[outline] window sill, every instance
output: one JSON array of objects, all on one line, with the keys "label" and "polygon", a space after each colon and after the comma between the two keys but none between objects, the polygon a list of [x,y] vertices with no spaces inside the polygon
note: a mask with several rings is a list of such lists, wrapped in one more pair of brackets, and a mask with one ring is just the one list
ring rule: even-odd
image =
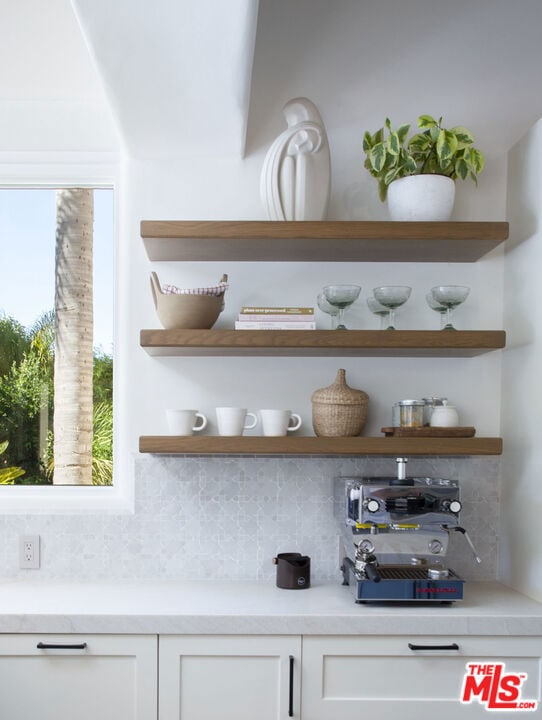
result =
[{"label": "window sill", "polygon": [[11,514],[74,514],[79,515],[98,514],[131,514],[134,510],[133,493],[126,488],[122,490],[114,486],[107,487],[83,486],[5,486],[0,488],[0,515]]}]

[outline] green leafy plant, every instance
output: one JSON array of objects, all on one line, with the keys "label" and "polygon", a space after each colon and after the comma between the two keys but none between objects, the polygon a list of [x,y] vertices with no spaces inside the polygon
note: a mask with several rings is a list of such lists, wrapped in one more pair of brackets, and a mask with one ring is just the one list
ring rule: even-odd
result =
[{"label": "green leafy plant", "polygon": [[104,401],[94,405],[93,420],[92,468],[92,477],[94,485],[111,485],[113,478],[113,457],[112,453],[113,445],[113,408],[112,403]]},{"label": "green leafy plant", "polygon": [[[0,442],[0,484],[51,484],[53,477],[53,458],[52,431],[48,434],[45,448],[40,435],[40,421],[51,427],[53,418],[54,381],[53,377],[54,359],[54,311],[41,314],[34,324],[26,329],[17,321],[0,312],[0,436],[5,442]],[[94,428],[92,453],[93,485],[112,485],[113,419],[113,357],[95,348],[93,374],[94,408]]]},{"label": "green leafy plant", "polygon": [[[25,473],[24,469],[17,467],[0,467],[0,484],[13,484],[15,479],[21,476]],[[4,453],[8,446],[8,441],[3,441],[5,442],[0,443],[0,455]]]},{"label": "green leafy plant", "polygon": [[458,126],[447,129],[442,126],[442,117],[437,120],[428,115],[420,115],[417,124],[420,131],[407,139],[410,128],[409,124],[400,125],[396,130],[392,128],[390,120],[386,118],[384,126],[372,134],[368,131],[364,133],[363,148],[366,155],[364,166],[378,182],[380,199],[386,200],[388,187],[394,180],[412,175],[427,174],[437,174],[447,176],[454,180],[470,177],[477,185],[477,176],[484,168],[484,157],[481,151],[472,146],[474,140],[472,134],[464,127]]}]

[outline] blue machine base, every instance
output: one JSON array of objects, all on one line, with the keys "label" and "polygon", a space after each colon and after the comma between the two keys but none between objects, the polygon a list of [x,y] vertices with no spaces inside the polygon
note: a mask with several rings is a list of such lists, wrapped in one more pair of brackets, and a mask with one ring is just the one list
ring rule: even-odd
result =
[{"label": "blue machine base", "polygon": [[406,566],[388,566],[384,565],[378,567],[380,578],[378,582],[365,578],[359,579],[353,569],[353,562],[346,557],[341,568],[343,572],[343,584],[352,586],[356,603],[375,602],[428,602],[449,603],[463,599],[463,592],[464,580],[455,574],[454,570],[448,570],[448,577],[436,579],[428,578],[426,570],[419,568],[410,568]]},{"label": "blue machine base", "polygon": [[370,580],[354,580],[355,598],[356,602],[384,601],[435,602],[446,603],[463,599],[463,588],[464,580],[456,579],[428,580],[389,580],[383,579],[377,583]]}]

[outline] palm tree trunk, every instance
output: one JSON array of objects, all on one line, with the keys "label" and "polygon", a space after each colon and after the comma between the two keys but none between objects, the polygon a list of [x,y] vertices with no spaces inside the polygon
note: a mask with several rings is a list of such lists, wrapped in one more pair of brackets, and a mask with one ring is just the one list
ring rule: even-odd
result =
[{"label": "palm tree trunk", "polygon": [[54,484],[92,485],[93,391],[92,387],[93,369],[93,301],[92,278],[93,212],[93,191],[89,189],[63,189],[57,191],[55,313],[54,421]]}]

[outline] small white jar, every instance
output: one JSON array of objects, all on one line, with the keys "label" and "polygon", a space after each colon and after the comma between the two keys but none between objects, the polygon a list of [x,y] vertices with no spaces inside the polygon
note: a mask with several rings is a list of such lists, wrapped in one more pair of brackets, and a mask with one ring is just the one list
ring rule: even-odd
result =
[{"label": "small white jar", "polygon": [[443,400],[441,405],[434,407],[431,416],[430,423],[431,427],[455,427],[459,426],[459,418],[457,410],[454,406],[448,404],[447,400]]}]

